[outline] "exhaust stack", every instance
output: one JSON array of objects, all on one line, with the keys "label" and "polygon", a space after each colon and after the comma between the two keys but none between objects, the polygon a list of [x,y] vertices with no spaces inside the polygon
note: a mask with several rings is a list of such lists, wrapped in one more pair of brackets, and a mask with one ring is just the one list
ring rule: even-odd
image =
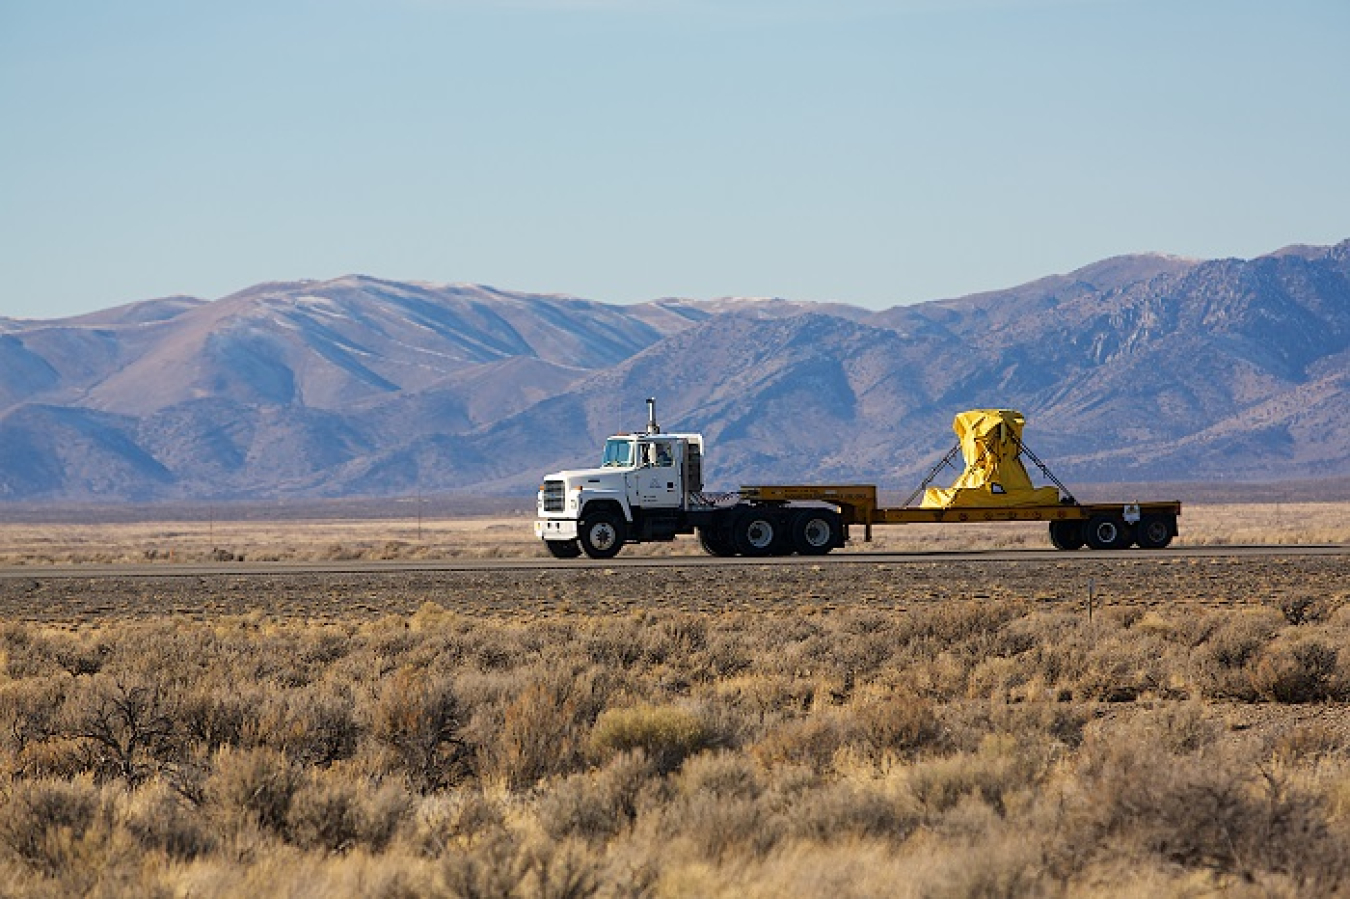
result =
[{"label": "exhaust stack", "polygon": [[657,423],[655,413],[655,398],[648,398],[646,401],[648,407],[649,419],[647,425],[646,433],[651,434],[657,434],[661,433],[661,429]]}]

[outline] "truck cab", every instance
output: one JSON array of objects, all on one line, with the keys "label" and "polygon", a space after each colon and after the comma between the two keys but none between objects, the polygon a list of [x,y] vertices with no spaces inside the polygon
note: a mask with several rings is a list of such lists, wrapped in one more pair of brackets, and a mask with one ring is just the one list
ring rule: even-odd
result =
[{"label": "truck cab", "polygon": [[689,465],[689,446],[699,447],[697,455],[701,457],[701,435],[617,435],[607,439],[601,469],[617,469],[623,472],[625,495],[630,507],[636,506],[646,509],[683,507],[685,496],[685,472]]},{"label": "truck cab", "polygon": [[653,403],[649,400],[649,424],[646,432],[611,435],[606,441],[598,468],[560,471],[546,475],[538,493],[535,532],[556,558],[574,558],[584,552],[592,558],[611,558],[628,542],[671,540],[679,533],[693,533],[683,514],[695,503],[702,488],[703,437],[699,434],[663,434],[655,424]]}]

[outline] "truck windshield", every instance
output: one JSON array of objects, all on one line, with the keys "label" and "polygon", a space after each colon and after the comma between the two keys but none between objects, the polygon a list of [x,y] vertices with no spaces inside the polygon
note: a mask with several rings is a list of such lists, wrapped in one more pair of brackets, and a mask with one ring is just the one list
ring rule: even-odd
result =
[{"label": "truck windshield", "polygon": [[610,438],[606,443],[601,467],[630,467],[633,463],[633,444],[631,440],[616,438]]}]

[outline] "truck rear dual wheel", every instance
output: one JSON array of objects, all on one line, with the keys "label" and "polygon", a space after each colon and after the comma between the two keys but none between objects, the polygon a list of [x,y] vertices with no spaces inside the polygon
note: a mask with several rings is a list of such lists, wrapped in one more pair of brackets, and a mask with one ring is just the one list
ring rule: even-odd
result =
[{"label": "truck rear dual wheel", "polygon": [[784,520],[781,516],[757,509],[749,509],[738,513],[733,522],[731,538],[736,551],[746,557],[762,557],[780,554],[782,546],[786,545],[783,529]]},{"label": "truck rear dual wheel", "polygon": [[608,559],[618,554],[626,540],[626,524],[623,518],[610,510],[599,510],[585,515],[579,525],[579,544],[588,557],[595,559]]},{"label": "truck rear dual wheel", "polygon": [[736,548],[729,534],[722,528],[699,527],[698,534],[700,545],[707,554],[719,557],[728,557],[736,555]]},{"label": "truck rear dual wheel", "polygon": [[705,549],[716,555],[722,554],[709,547],[710,542],[744,556],[755,557],[786,555],[796,552],[802,555],[824,555],[838,544],[843,525],[839,514],[830,509],[802,509],[794,510],[748,509],[738,513],[733,520],[730,536],[730,547],[716,543],[717,537],[713,536],[711,541],[706,531],[700,534]]}]

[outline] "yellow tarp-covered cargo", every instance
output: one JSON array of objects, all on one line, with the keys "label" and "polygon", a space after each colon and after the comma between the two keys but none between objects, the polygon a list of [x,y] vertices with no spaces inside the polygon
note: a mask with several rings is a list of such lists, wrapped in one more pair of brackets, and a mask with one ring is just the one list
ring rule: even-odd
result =
[{"label": "yellow tarp-covered cargo", "polygon": [[1059,502],[1059,490],[1054,487],[1034,487],[1020,459],[1021,446],[1020,442],[1025,419],[1019,412],[1008,410],[975,410],[959,413],[955,418],[953,428],[958,437],[966,469],[950,488],[928,488],[921,503],[924,508],[999,507],[1054,505]]}]

